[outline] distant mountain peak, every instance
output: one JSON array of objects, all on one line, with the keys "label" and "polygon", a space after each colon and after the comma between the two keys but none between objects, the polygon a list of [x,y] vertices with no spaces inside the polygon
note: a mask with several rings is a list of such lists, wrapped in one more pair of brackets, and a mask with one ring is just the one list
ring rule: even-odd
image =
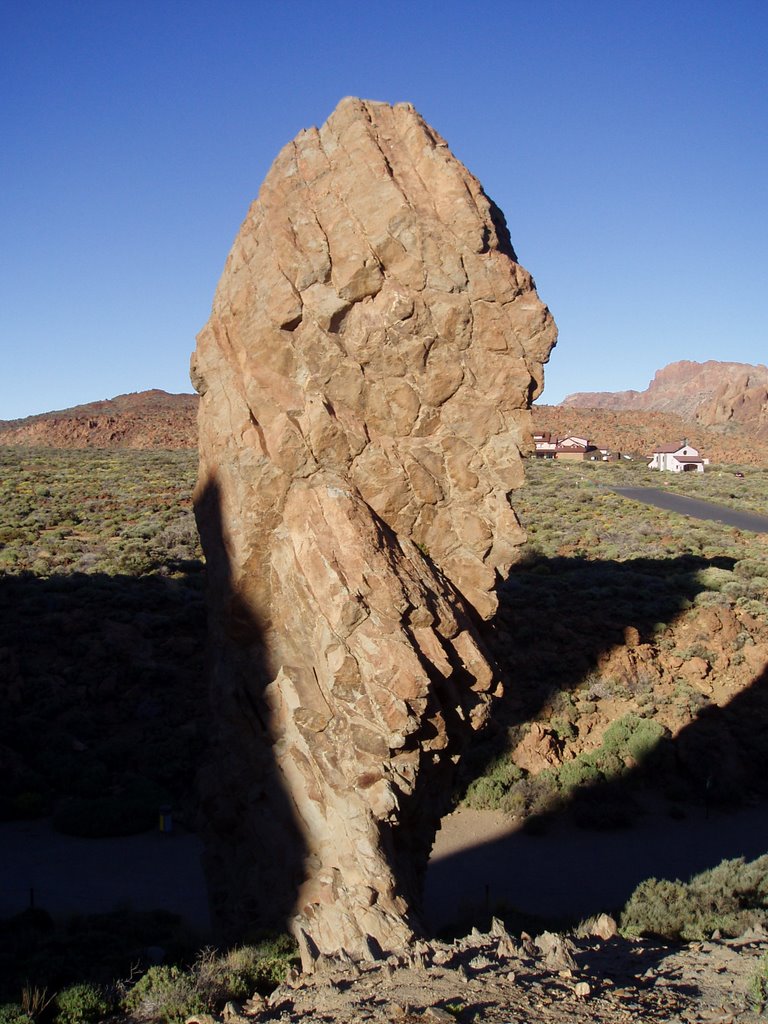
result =
[{"label": "distant mountain peak", "polygon": [[765,365],[711,360],[702,363],[684,360],[671,363],[657,371],[646,391],[598,392],[582,392],[569,395],[561,402],[562,407],[659,412],[674,414],[686,420],[706,426],[737,424],[753,432],[757,437],[768,438],[768,369]]}]

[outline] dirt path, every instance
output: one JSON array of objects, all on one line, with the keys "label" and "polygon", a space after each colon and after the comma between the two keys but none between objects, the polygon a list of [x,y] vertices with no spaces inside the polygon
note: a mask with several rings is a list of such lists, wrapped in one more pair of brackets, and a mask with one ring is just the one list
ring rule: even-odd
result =
[{"label": "dirt path", "polygon": [[169,834],[154,832],[120,838],[84,839],[62,835],[53,830],[48,819],[0,824],[0,918],[26,909],[30,903],[30,890],[34,891],[35,905],[44,908],[56,916],[104,912],[119,908],[138,910],[165,909],[179,914],[203,937],[210,931],[206,891],[200,859],[201,843],[197,836],[179,829]]},{"label": "dirt path", "polygon": [[648,814],[630,828],[605,832],[583,830],[569,824],[557,824],[545,835],[528,835],[498,812],[462,810],[446,818],[437,839],[426,881],[425,906],[430,924],[437,930],[457,920],[469,919],[476,911],[514,909],[546,918],[582,918],[621,907],[638,883],[650,876],[685,879],[726,859],[742,856],[749,860],[768,852],[768,818],[764,805],[707,817],[703,810],[693,809],[684,820],[674,820],[664,814]]},{"label": "dirt path", "polygon": [[[560,824],[543,836],[527,835],[499,813],[461,810],[443,820],[427,875],[424,905],[428,922],[436,930],[487,910],[515,909],[549,918],[582,917],[621,906],[638,882],[650,876],[686,879],[728,857],[745,856],[748,860],[768,851],[768,817],[764,806],[708,818],[697,810],[680,822],[661,815],[649,815],[629,829],[613,832],[591,832]],[[154,833],[111,839],[80,839],[57,834],[47,821],[5,823],[0,826],[0,918],[27,908],[32,888],[36,904],[57,915],[130,907],[136,910],[162,908],[178,913],[204,937],[210,931],[199,837],[179,829],[169,835]]]}]

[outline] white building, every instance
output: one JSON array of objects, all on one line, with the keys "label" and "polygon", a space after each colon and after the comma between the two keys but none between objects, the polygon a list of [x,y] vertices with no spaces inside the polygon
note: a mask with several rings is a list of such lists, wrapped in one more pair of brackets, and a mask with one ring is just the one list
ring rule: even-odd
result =
[{"label": "white building", "polygon": [[655,448],[648,468],[676,472],[688,472],[692,471],[703,472],[705,465],[709,465],[709,460],[701,457],[696,449],[685,440],[679,445],[672,445]]}]

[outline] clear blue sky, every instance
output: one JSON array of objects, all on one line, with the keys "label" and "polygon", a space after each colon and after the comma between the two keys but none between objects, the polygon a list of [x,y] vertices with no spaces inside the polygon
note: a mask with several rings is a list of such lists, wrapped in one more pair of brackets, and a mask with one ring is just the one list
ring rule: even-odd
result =
[{"label": "clear blue sky", "polygon": [[206,321],[217,280],[236,232],[277,151],[303,127],[323,122],[343,95],[412,103],[445,138],[506,214],[514,244],[558,322],[561,340],[549,363],[544,401],[555,403],[571,391],[644,388],[656,369],[677,358],[766,362],[768,123],[768,4],[763,0],[560,0],[353,2],[278,0],[0,0],[0,356],[0,418],[10,418],[144,389],[190,390],[186,368],[196,333]]}]

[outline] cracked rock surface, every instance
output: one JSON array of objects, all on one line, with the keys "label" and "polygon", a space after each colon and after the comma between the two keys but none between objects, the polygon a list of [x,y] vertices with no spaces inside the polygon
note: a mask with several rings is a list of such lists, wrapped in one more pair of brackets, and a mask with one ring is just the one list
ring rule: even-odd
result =
[{"label": "cracked rock surface", "polygon": [[223,932],[232,935],[290,920],[307,958],[344,949],[356,956],[400,948],[419,932],[419,885],[466,735],[481,727],[500,683],[477,628],[496,611],[495,586],[524,537],[508,497],[522,481],[521,453],[528,444],[530,403],[542,390],[542,367],[556,339],[555,323],[514,254],[503,217],[473,177],[408,103],[394,106],[347,98],[321,128],[304,131],[278,155],[234,243],[192,361],[192,380],[201,396],[197,515],[209,570],[214,754],[202,777],[212,908]]}]

